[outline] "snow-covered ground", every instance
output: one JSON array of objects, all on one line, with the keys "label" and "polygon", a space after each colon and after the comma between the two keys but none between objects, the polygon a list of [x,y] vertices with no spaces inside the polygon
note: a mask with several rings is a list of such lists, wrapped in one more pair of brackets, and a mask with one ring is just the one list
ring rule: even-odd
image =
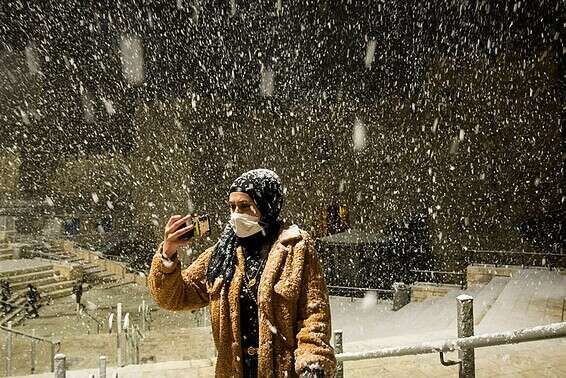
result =
[{"label": "snow-covered ground", "polygon": [[391,302],[377,302],[374,298],[354,299],[331,297],[332,325],[334,330],[341,329],[343,333],[344,350],[350,352],[367,350],[416,342],[437,340],[456,336],[456,296],[465,293],[474,297],[475,334],[497,332],[548,324],[561,321],[562,302],[566,295],[566,276],[554,271],[531,269],[524,269],[510,277],[494,277],[488,284],[472,287],[464,291],[454,290],[444,297],[436,297],[420,302],[413,302],[396,312],[391,311]]}]

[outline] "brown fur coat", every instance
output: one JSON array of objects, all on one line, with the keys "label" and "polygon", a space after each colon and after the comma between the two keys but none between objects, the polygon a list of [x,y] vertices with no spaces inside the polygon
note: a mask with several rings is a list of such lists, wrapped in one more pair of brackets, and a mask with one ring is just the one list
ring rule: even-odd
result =
[{"label": "brown fur coat", "polygon": [[[281,233],[271,249],[258,287],[259,337],[258,369],[260,377],[295,377],[307,366],[317,366],[324,370],[326,377],[334,377],[336,362],[333,349],[330,344],[331,330],[330,308],[327,290],[313,242],[308,234],[293,226]],[[178,260],[170,269],[166,268],[160,257],[161,245],[153,259],[147,284],[153,297],[161,307],[171,310],[190,310],[210,305],[211,320],[214,340],[218,351],[216,377],[242,377],[242,350],[241,346],[239,298],[244,269],[244,257],[241,248],[237,248],[237,267],[229,288],[224,286],[221,277],[212,285],[208,285],[206,278],[206,270],[213,248],[209,248],[182,272]]]}]

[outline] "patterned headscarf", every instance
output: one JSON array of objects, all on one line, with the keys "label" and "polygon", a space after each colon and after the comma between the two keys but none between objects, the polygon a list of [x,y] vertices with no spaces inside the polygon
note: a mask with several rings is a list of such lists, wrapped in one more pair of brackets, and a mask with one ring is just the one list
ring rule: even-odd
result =
[{"label": "patterned headscarf", "polygon": [[[231,186],[229,192],[242,192],[248,194],[252,199],[258,208],[261,214],[260,224],[263,226],[267,237],[273,240],[282,223],[279,217],[283,204],[283,187],[280,179],[273,171],[266,169],[256,169],[247,172],[237,178]],[[227,223],[214,250],[210,259],[207,271],[207,281],[212,285],[217,277],[223,276],[226,284],[230,282],[234,274],[236,262],[236,249],[238,245],[238,239],[234,232],[230,223]]]}]

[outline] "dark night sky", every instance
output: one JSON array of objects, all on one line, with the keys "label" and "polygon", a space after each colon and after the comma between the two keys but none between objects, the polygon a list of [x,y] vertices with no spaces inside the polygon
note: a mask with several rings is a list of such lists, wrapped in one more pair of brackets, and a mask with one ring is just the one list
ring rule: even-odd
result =
[{"label": "dark night sky", "polygon": [[[0,43],[21,50],[32,40],[42,55],[50,57],[50,61],[42,64],[42,70],[52,87],[76,90],[77,83],[97,91],[127,93],[128,89],[121,76],[118,39],[125,33],[139,36],[143,41],[146,77],[141,96],[183,96],[190,92],[220,96],[233,101],[255,100],[259,97],[257,81],[262,66],[271,68],[276,75],[275,99],[286,102],[317,98],[324,92],[331,98],[338,92],[359,100],[371,100],[392,92],[411,95],[417,91],[424,68],[435,55],[492,57],[510,53],[529,53],[549,44],[564,46],[563,37],[557,34],[564,19],[559,0],[535,2],[491,1],[389,1],[283,1],[279,12],[276,7],[277,1],[141,1],[119,2],[105,0],[96,2],[76,1],[32,1],[6,2],[0,12]],[[363,65],[367,39],[376,39],[376,58],[370,70]],[[76,64],[72,67],[67,64],[71,57]]]}]

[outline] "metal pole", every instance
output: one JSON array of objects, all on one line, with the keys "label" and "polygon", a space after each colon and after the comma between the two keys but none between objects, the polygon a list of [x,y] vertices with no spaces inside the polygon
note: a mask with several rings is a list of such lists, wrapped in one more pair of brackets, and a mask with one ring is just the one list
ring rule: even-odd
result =
[{"label": "metal pole", "polygon": [[120,334],[122,330],[122,303],[118,303],[117,306],[117,330],[118,334]]},{"label": "metal pole", "polygon": [[[458,338],[474,336],[473,298],[471,296],[464,294],[457,296],[457,311],[458,333]],[[473,347],[468,349],[462,349],[457,352],[460,360],[459,373],[460,378],[475,378],[475,355]]]},{"label": "metal pole", "polygon": [[55,344],[51,344],[51,363],[51,372],[52,372],[56,371],[54,369],[55,349]]},{"label": "metal pole", "polygon": [[[342,330],[338,330],[334,331],[334,344],[335,354],[339,354],[343,353],[343,334]],[[338,378],[343,378],[344,376],[343,362],[339,361],[337,364],[336,374],[335,377]]]},{"label": "metal pole", "polygon": [[106,363],[107,361],[106,356],[100,356],[99,359],[99,378],[106,378]]},{"label": "metal pole", "polygon": [[136,357],[135,363],[138,364],[140,363],[140,335],[136,333],[135,353],[135,359]]},{"label": "metal pole", "polygon": [[66,378],[65,361],[65,356],[63,353],[59,353],[55,355],[54,360],[55,366],[54,377],[57,378]]},{"label": "metal pole", "polygon": [[[6,376],[11,376],[12,366],[12,357],[13,339],[12,332],[8,331],[7,333],[6,340],[6,363],[5,367],[6,371]],[[10,330],[12,327],[12,321],[9,321],[7,325],[7,326]]]},{"label": "metal pole", "polygon": [[141,311],[141,315],[142,329],[145,333],[146,329],[146,307],[145,300],[142,300]]},{"label": "metal pole", "polygon": [[117,306],[117,317],[116,321],[117,327],[117,361],[118,367],[122,367],[123,365],[122,350],[122,303],[118,303]]},{"label": "metal pole", "polygon": [[131,358],[130,354],[131,346],[131,337],[128,329],[124,329],[123,331],[124,337],[124,360],[126,365],[131,363]]},{"label": "metal pole", "polygon": [[[37,341],[34,339],[32,339],[31,344],[31,374],[33,374],[35,373],[36,365],[36,351]],[[32,335],[35,336],[35,329],[32,329]]]}]

